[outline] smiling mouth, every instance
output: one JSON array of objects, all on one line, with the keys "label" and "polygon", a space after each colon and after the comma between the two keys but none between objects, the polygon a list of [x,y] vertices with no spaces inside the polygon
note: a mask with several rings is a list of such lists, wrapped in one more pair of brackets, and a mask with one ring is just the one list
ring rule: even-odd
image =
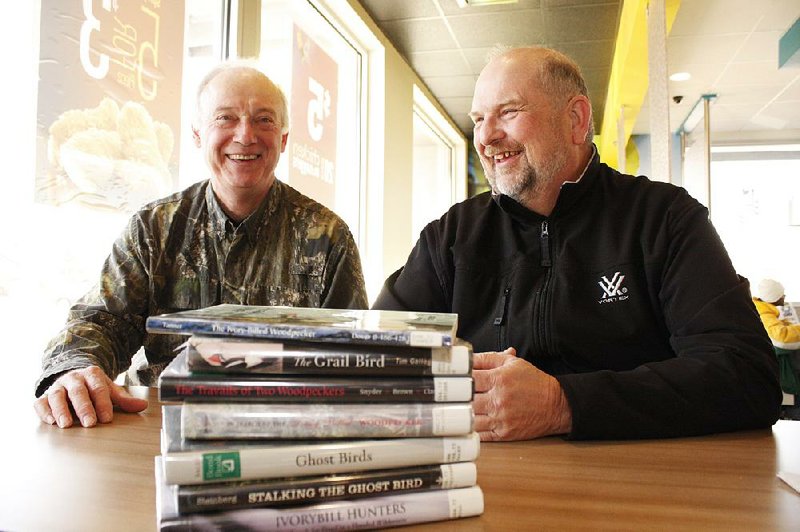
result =
[{"label": "smiling mouth", "polygon": [[521,153],[521,151],[504,151],[487,156],[491,158],[495,161],[501,161]]},{"label": "smiling mouth", "polygon": [[254,160],[260,157],[260,155],[254,154],[228,154],[227,157],[232,160],[239,161],[247,161]]}]

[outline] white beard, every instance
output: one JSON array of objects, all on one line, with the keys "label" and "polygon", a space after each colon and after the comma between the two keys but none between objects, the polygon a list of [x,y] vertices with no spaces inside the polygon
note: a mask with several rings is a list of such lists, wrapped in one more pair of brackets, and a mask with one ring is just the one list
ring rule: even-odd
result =
[{"label": "white beard", "polygon": [[566,154],[560,151],[552,154],[553,156],[539,164],[532,164],[526,159],[524,168],[518,173],[509,172],[498,180],[498,172],[493,168],[484,168],[485,174],[494,193],[508,196],[518,202],[524,204],[526,199],[536,196],[566,165]]}]

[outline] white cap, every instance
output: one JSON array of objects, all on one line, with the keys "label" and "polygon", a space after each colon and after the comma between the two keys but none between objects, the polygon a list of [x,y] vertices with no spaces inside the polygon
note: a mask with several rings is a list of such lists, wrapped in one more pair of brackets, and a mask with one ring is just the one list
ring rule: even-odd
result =
[{"label": "white cap", "polygon": [[783,285],[779,282],[771,279],[762,279],[754,289],[753,296],[765,302],[770,303],[776,302],[784,296],[785,294]]}]

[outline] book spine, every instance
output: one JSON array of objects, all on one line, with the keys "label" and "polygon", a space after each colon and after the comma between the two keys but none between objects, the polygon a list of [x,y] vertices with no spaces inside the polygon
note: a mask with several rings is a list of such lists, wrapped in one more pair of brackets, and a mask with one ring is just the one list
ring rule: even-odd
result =
[{"label": "book spine", "polygon": [[409,376],[448,375],[469,375],[471,368],[471,350],[465,345],[431,348],[407,348],[399,353],[396,347],[384,346],[365,349],[364,347],[338,345],[322,347],[307,345],[285,345],[279,342],[251,341],[213,337],[193,337],[187,342],[187,367],[194,372],[251,374],[334,375]]},{"label": "book spine", "polygon": [[345,499],[353,499],[407,492],[461,488],[475,485],[477,476],[474,461],[451,464],[318,477],[303,477],[270,481],[239,482],[189,486],[172,486],[179,513],[185,513],[263,507],[286,507]]},{"label": "book spine", "polygon": [[259,402],[263,403],[284,402],[338,402],[342,403],[367,402],[467,402],[472,400],[473,386],[471,377],[424,377],[399,379],[339,378],[327,378],[282,380],[231,378],[221,379],[210,376],[193,375],[187,376],[168,376],[163,372],[159,382],[159,400],[164,401],[181,401],[190,400],[214,402]]},{"label": "book spine", "polygon": [[211,446],[208,450],[178,451],[164,453],[165,478],[168,484],[197,484],[212,482],[318,475],[469,461],[473,461],[478,457],[480,441],[476,432],[465,436],[426,438],[404,438],[381,440],[348,440],[311,444],[290,445],[286,444],[258,447]]},{"label": "book spine", "polygon": [[344,329],[336,327],[289,326],[278,324],[263,324],[252,322],[185,318],[177,318],[165,315],[147,317],[146,330],[151,333],[180,334],[184,335],[199,334],[251,338],[263,338],[285,340],[362,344],[363,345],[397,345],[417,347],[432,347],[451,346],[453,342],[453,335],[424,330],[398,331],[375,331],[359,329]]},{"label": "book spine", "polygon": [[329,531],[375,529],[477,516],[483,513],[484,505],[483,493],[478,486],[464,488],[427,492],[408,493],[352,500],[345,500],[315,505],[281,509],[257,508],[204,514],[199,513],[160,519],[160,530],[228,530],[273,531],[287,530],[298,531]]},{"label": "book spine", "polygon": [[185,403],[182,407],[182,437],[194,439],[249,439],[378,438],[449,436],[467,434],[472,431],[473,413],[471,403],[445,404],[416,403],[406,404],[378,404],[365,408],[359,404],[334,405],[313,403],[300,405],[290,404],[261,404]]}]

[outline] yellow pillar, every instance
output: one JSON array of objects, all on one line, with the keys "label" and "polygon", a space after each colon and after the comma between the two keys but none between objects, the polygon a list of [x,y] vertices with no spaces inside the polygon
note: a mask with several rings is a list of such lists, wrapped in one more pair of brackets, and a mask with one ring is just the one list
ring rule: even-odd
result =
[{"label": "yellow pillar", "polygon": [[[626,146],[648,89],[648,53],[647,8],[649,0],[623,0],[623,5],[616,42],[600,134],[596,140],[601,159],[610,166],[618,167],[618,146],[621,142]],[[666,0],[666,22],[668,35],[680,4],[680,0]],[[617,139],[619,130],[623,138]],[[623,123],[618,123],[623,116]]]}]

